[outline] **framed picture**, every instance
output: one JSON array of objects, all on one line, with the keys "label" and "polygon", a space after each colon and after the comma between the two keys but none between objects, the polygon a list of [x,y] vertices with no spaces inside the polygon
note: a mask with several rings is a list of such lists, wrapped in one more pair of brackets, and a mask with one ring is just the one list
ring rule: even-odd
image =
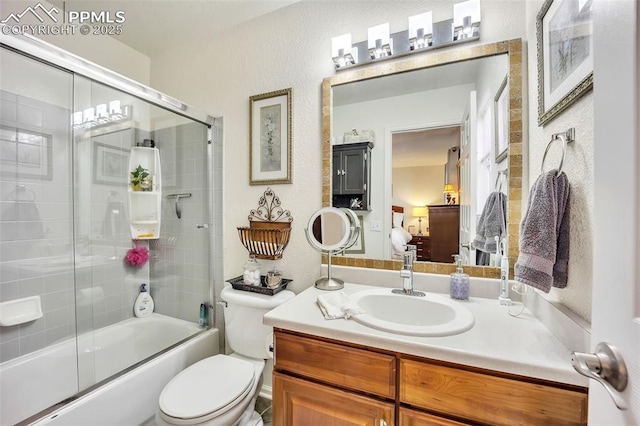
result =
[{"label": "framed picture", "polygon": [[11,126],[0,126],[0,175],[16,177],[19,173],[20,177],[25,177],[44,180],[53,180],[52,158],[53,150],[53,139],[52,135],[32,131]]},{"label": "framed picture", "polygon": [[593,42],[592,19],[590,10],[592,1],[588,0],[546,0],[537,17],[538,101],[538,124],[542,126],[560,113],[593,88]]},{"label": "framed picture", "polygon": [[93,141],[93,166],[94,173],[93,180],[95,184],[116,185],[127,185],[129,176],[128,163],[130,150],[122,148]]},{"label": "framed picture", "polygon": [[256,95],[250,97],[250,144],[249,148],[250,162],[250,185],[268,184],[292,183],[291,176],[292,136],[292,88]]},{"label": "framed picture", "polygon": [[346,254],[364,254],[365,252],[364,228],[363,221],[363,215],[357,215],[359,219],[360,223],[360,233],[359,237],[356,241],[353,246],[343,252]]},{"label": "framed picture", "polygon": [[507,157],[509,140],[509,99],[508,76],[505,76],[494,98],[495,146],[495,162],[498,163]]}]

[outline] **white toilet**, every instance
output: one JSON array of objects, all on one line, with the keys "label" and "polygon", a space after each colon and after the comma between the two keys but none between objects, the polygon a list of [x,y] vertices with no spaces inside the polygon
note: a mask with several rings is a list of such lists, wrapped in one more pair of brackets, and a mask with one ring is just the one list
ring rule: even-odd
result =
[{"label": "white toilet", "polygon": [[260,415],[253,410],[262,382],[262,375],[266,358],[272,357],[269,347],[272,343],[272,328],[263,324],[263,317],[268,311],[290,299],[295,295],[292,291],[284,290],[272,296],[236,290],[226,286],[221,293],[222,300],[226,302],[224,309],[225,329],[228,345],[235,352],[230,355],[219,354],[202,360],[183,370],[167,384],[160,395],[156,419],[157,425],[182,425],[259,426],[263,425]]}]

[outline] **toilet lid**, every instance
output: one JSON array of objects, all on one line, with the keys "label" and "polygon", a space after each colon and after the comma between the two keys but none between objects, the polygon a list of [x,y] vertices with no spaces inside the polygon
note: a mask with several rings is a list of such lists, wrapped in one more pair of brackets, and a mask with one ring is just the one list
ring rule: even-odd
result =
[{"label": "toilet lid", "polygon": [[159,404],[161,411],[170,417],[186,419],[202,417],[228,406],[235,400],[247,393],[250,389],[255,379],[255,370],[253,365],[246,361],[224,355],[217,355],[197,362],[180,373],[169,382],[160,395]]}]

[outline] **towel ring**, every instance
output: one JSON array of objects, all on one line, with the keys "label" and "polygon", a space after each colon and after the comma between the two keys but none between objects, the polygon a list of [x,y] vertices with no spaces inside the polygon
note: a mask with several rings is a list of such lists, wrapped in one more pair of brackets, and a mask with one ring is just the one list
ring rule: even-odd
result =
[{"label": "towel ring", "polygon": [[[35,192],[30,188],[26,185],[20,184],[21,185],[17,185],[15,190],[14,191],[14,201],[25,202],[35,202],[37,197]],[[30,199],[20,199],[20,193],[23,192],[31,195]]]},{"label": "towel ring", "polygon": [[549,150],[552,144],[556,140],[561,140],[563,144],[562,151],[562,155],[558,169],[557,174],[561,173],[564,160],[568,143],[574,142],[575,138],[575,128],[571,128],[564,132],[552,134],[551,139],[548,144],[545,150],[542,161],[541,166],[541,174],[544,173],[544,163]]},{"label": "towel ring", "polygon": [[[496,181],[494,185],[495,190],[499,192],[502,190],[502,186],[503,180],[500,179],[501,176],[504,175],[506,179],[506,170],[499,170],[497,173]],[[498,184],[500,184],[499,188],[498,185]]]}]

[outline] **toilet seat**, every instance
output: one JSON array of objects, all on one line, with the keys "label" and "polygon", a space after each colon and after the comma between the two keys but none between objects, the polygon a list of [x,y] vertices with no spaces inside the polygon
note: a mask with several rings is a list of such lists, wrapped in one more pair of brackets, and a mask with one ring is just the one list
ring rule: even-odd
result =
[{"label": "toilet seat", "polygon": [[[179,420],[194,420],[205,421],[218,416],[234,407],[238,401],[243,400],[251,390],[255,380],[255,367],[248,361],[225,355],[216,355],[200,361],[185,369],[170,381],[160,395],[159,406],[161,414],[169,418],[176,424],[183,423]],[[215,386],[219,383],[223,386]]]}]

